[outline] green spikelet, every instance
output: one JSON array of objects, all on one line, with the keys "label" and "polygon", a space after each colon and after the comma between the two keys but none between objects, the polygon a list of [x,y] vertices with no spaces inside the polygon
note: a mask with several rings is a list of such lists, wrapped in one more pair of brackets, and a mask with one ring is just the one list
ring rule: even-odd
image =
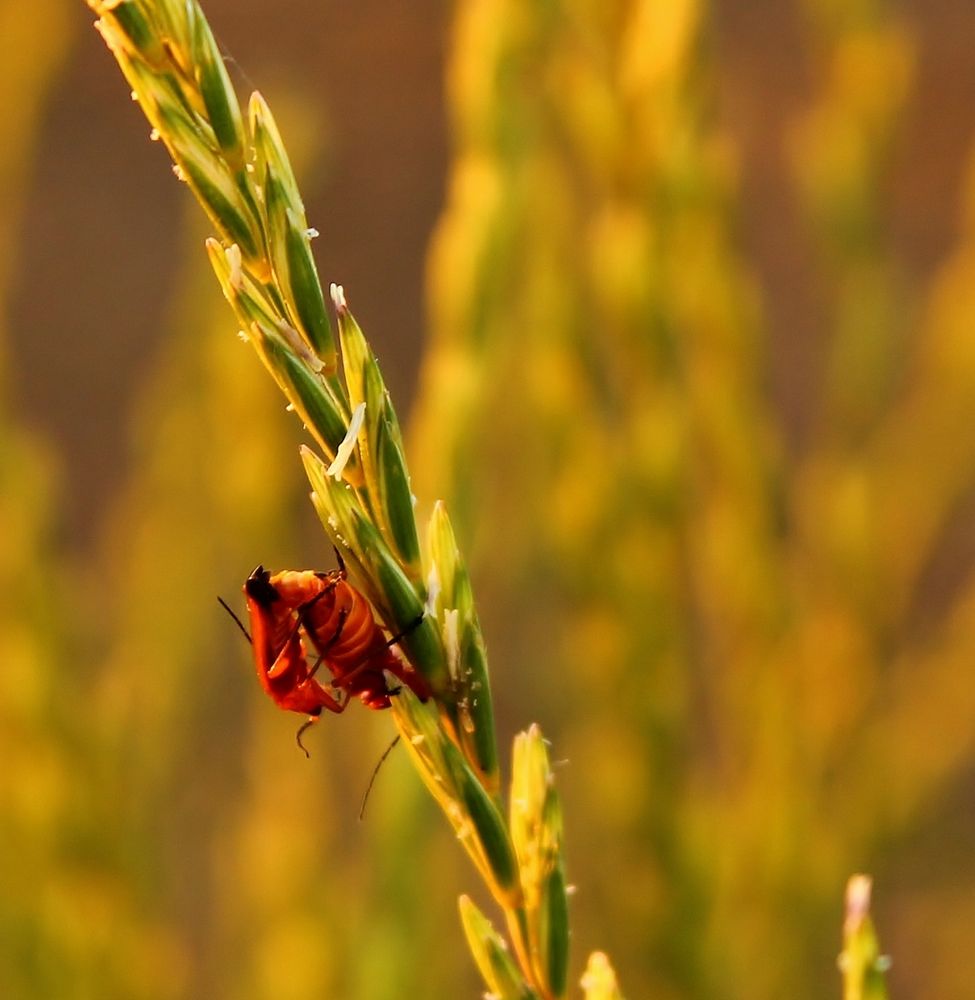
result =
[{"label": "green spikelet", "polygon": [[492,995],[504,1000],[535,1000],[538,996],[522,978],[503,938],[496,933],[488,920],[468,897],[462,896],[460,900],[461,919],[476,963]]}]

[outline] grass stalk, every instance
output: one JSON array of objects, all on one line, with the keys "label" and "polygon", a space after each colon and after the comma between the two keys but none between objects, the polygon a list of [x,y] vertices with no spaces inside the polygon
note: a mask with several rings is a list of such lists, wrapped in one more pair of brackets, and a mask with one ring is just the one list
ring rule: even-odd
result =
[{"label": "grass stalk", "polygon": [[[566,995],[569,932],[560,807],[544,739],[535,725],[516,738],[508,810],[502,800],[486,653],[466,569],[443,504],[436,506],[421,545],[400,427],[373,352],[350,312],[341,286],[329,289],[336,320],[330,317],[310,246],[312,237],[288,155],[268,105],[258,93],[251,96],[245,116],[201,8],[194,0],[88,0],[103,36],[158,138],[168,148],[177,177],[189,185],[217,232],[207,245],[211,265],[238,320],[242,338],[251,344],[315,443],[301,452],[322,527],[390,633],[406,633],[401,644],[412,664],[428,680],[434,697],[424,704],[405,689],[395,701],[393,717],[418,771],[504,915],[512,949],[465,896],[460,913],[471,950],[489,988],[496,996],[555,1000]],[[586,982],[616,983],[604,958],[593,957]],[[585,986],[588,997],[618,996],[615,985]]]},{"label": "grass stalk", "polygon": [[888,956],[881,954],[878,940],[870,914],[872,880],[866,875],[854,875],[848,881],[846,895],[846,912],[844,924],[844,947],[839,959],[839,965],[844,985],[843,1000],[889,1000],[884,976],[891,965]]}]

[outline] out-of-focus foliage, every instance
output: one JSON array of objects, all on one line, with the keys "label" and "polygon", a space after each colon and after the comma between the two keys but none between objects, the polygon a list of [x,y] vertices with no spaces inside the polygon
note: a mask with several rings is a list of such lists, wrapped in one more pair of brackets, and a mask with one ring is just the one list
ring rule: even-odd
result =
[{"label": "out-of-focus foliage", "polygon": [[9,996],[62,992],[65,974],[77,970],[76,938],[61,919],[57,886],[43,884],[42,877],[70,861],[72,844],[68,828],[77,770],[72,756],[66,708],[59,700],[59,663],[67,648],[61,640],[66,588],[54,569],[52,496],[55,478],[53,464],[40,442],[14,424],[7,401],[11,377],[7,363],[8,320],[6,307],[14,275],[23,198],[41,107],[65,52],[69,34],[64,11],[58,0],[43,0],[36,5],[34,24],[19,19],[15,2],[0,3],[0,34],[7,50],[0,64],[0,91],[18,96],[6,109],[4,139],[0,146],[0,595],[0,818],[0,995]]},{"label": "out-of-focus foliage", "polygon": [[[455,149],[447,207],[434,242],[428,290],[433,331],[415,432],[420,497],[444,496],[476,552],[474,574],[495,596],[488,628],[501,704],[528,683],[557,751],[574,763],[565,796],[571,879],[581,884],[574,916],[576,940],[609,949],[628,993],[666,997],[815,997],[828,991],[837,893],[850,869],[868,863],[893,880],[912,863],[906,846],[963,787],[975,736],[975,692],[967,666],[975,653],[969,561],[951,549],[973,487],[972,277],[968,233],[930,289],[906,286],[886,232],[883,196],[889,149],[912,79],[912,37],[885,4],[807,3],[803,23],[814,85],[812,102],[783,139],[828,303],[818,402],[805,439],[795,445],[770,399],[761,289],[736,243],[736,152],[716,115],[712,8],[700,0],[522,5],[496,0],[457,3],[449,86]],[[905,911],[941,890],[936,880],[902,892]],[[961,960],[941,988],[961,992],[970,973]],[[960,858],[950,877],[971,884],[975,871]]]}]

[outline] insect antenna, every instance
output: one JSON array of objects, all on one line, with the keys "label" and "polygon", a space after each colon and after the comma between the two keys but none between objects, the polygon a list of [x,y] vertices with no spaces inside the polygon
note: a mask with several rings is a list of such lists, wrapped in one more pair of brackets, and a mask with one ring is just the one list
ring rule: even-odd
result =
[{"label": "insect antenna", "polygon": [[382,754],[374,768],[364,794],[358,816],[359,822],[363,821],[365,811],[371,790],[381,767],[390,753],[400,740],[400,736],[398,733]]},{"label": "insect antenna", "polygon": [[250,634],[237,615],[224,600],[223,598],[218,595],[217,599],[219,603],[230,616],[243,634],[249,643],[253,644],[252,639]]}]

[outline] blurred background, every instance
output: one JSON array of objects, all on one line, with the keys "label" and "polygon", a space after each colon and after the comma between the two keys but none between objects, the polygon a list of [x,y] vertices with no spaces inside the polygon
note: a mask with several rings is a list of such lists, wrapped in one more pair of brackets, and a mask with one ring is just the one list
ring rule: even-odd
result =
[{"label": "blurred background", "polygon": [[[535,720],[552,740],[566,811],[576,978],[590,949],[610,952],[629,998],[747,1000],[836,996],[843,882],[857,869],[875,875],[876,916],[899,999],[970,996],[970,944],[975,928],[975,149],[975,6],[963,0],[669,0],[331,2],[212,0],[205,6],[239,88],[266,94],[299,168],[323,280],[340,282],[379,356],[410,437],[414,488],[424,509],[445,497],[469,554],[491,656],[501,743]],[[332,557],[315,527],[296,451],[302,433],[236,332],[202,253],[203,215],[177,183],[80,0],[0,0],[4,118],[0,180],[0,996],[126,1000],[476,997],[481,991],[457,925],[456,897],[476,880],[400,753],[388,760],[361,825],[358,800],[393,727],[382,714],[351,711],[309,733],[310,762],[294,747],[295,718],[272,709],[254,683],[248,648],[214,598],[233,600],[252,566],[329,568]]]}]

